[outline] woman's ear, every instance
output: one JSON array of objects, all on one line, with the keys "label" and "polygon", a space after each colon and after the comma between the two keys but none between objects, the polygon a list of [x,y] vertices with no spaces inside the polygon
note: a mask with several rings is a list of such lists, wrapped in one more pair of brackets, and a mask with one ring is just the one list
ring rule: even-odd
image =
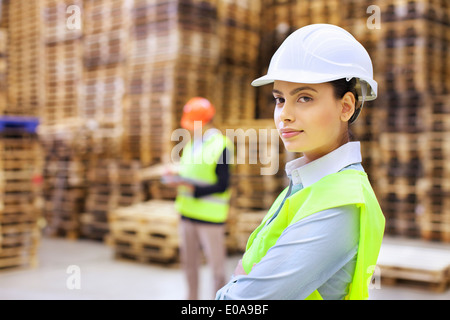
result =
[{"label": "woman's ear", "polygon": [[350,92],[347,92],[343,97],[341,100],[341,108],[342,106],[341,113],[341,121],[346,122],[350,120],[355,111],[356,104],[356,100],[354,94]]}]

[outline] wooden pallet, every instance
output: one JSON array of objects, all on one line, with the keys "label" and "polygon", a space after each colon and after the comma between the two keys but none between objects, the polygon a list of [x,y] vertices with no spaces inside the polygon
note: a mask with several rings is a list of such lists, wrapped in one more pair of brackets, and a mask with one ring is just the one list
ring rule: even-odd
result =
[{"label": "wooden pallet", "polygon": [[82,29],[71,29],[67,28],[67,14],[66,10],[69,5],[75,5],[82,9],[82,0],[68,1],[45,0],[41,5],[41,13],[43,17],[44,35],[44,40],[47,44],[66,41],[80,38],[82,35]]},{"label": "wooden pallet", "polygon": [[[254,19],[255,11],[240,9],[240,15],[247,17],[243,19],[236,14],[229,13],[225,8],[225,12],[220,11],[218,12],[219,20],[218,32],[222,41],[220,43],[220,57],[221,65],[238,66],[242,68],[250,68],[254,70],[257,65],[258,59],[260,41],[259,32],[259,21]],[[249,21],[249,23],[244,23],[244,21]],[[232,21],[235,23],[230,23]]]},{"label": "wooden pallet", "polygon": [[447,160],[450,155],[450,138],[447,132],[429,132],[427,135],[427,149],[428,153],[427,158],[431,160]]},{"label": "wooden pallet", "polygon": [[381,153],[381,159],[388,159],[384,161],[386,161],[394,157],[400,161],[398,162],[403,162],[408,161],[415,157],[423,158],[426,152],[426,148],[428,140],[427,136],[422,133],[411,133],[399,132],[397,133],[384,133],[380,134],[379,139],[379,150]]},{"label": "wooden pallet", "polygon": [[129,250],[127,243],[122,243],[120,244],[116,243],[115,246],[117,249],[114,254],[116,259],[121,259],[134,261],[138,263],[154,263],[163,265],[167,267],[175,267],[179,266],[180,261],[179,254],[178,250],[161,251],[160,248],[146,248],[147,254],[144,254],[141,249],[137,254],[133,250]]},{"label": "wooden pallet", "polygon": [[128,32],[126,29],[118,29],[106,33],[92,34],[88,34],[83,37],[84,65],[89,68],[105,65],[112,65],[120,63],[126,60],[128,52],[129,43]]},{"label": "wooden pallet", "polygon": [[255,101],[255,92],[251,90],[247,90],[248,85],[256,75],[251,68],[244,68],[241,66],[233,64],[225,67],[221,67],[219,71],[219,77],[218,86],[220,87],[218,100],[226,107],[219,110],[218,115],[222,122],[230,123],[231,122],[240,122],[254,119],[256,110]]},{"label": "wooden pallet", "polygon": [[140,203],[127,207],[121,207],[109,212],[108,219],[110,227],[109,242],[112,243],[114,250],[119,257],[130,257],[142,262],[155,261],[170,263],[178,260],[179,241],[179,216],[175,211],[174,205],[173,201],[157,200],[151,200],[146,202]]},{"label": "wooden pallet", "polygon": [[38,260],[37,253],[40,240],[40,231],[35,219],[34,221],[26,220],[12,222],[10,220],[6,223],[2,223],[0,226],[0,269],[6,268],[32,266],[32,267],[36,265]]},{"label": "wooden pallet", "polygon": [[91,1],[83,1],[83,7],[84,33],[87,34],[101,33],[106,31],[117,30],[129,26],[131,22],[131,16],[132,2],[120,0],[115,1],[111,0]]},{"label": "wooden pallet", "polygon": [[428,120],[429,124],[429,127],[431,131],[438,132],[449,132],[450,130],[450,114],[446,113],[440,113],[442,114],[437,113],[433,113],[428,116],[427,122]]},{"label": "wooden pallet", "polygon": [[134,94],[129,96],[125,99],[124,106],[124,114],[123,125],[124,129],[123,140],[123,146],[126,158],[133,159],[139,159],[143,166],[148,166],[152,164],[159,163],[163,154],[167,154],[171,150],[168,150],[170,138],[172,131],[172,121],[162,116],[171,113],[171,108],[163,103],[162,99],[155,94]]},{"label": "wooden pallet", "polygon": [[377,265],[380,269],[381,280],[386,284],[399,284],[403,281],[407,281],[428,289],[439,292],[445,291],[448,287],[450,276],[450,254],[448,249],[429,246],[416,245],[412,244],[407,244],[383,243],[378,260]]},{"label": "wooden pallet", "polygon": [[115,251],[116,257],[127,258],[141,262],[175,263],[179,261],[179,250],[178,245],[172,246],[165,244],[159,244],[152,241],[147,242],[142,239],[137,240],[135,239],[131,240],[114,235],[112,238],[114,240],[109,240]]},{"label": "wooden pallet", "polygon": [[62,237],[73,239],[78,238],[80,225],[79,216],[85,209],[86,187],[86,169],[83,162],[65,142],[56,139],[50,142],[46,139],[46,152],[47,156],[44,174],[44,188],[43,192],[45,199],[45,204],[43,212],[46,222],[44,233],[49,236]]},{"label": "wooden pallet", "polygon": [[422,219],[420,228],[421,236],[424,239],[428,241],[437,241],[445,243],[450,243],[450,223],[448,218],[443,221],[434,222],[427,221],[427,217]]},{"label": "wooden pallet", "polygon": [[445,242],[450,242],[450,202],[449,198],[450,192],[450,183],[444,178],[437,178],[438,176],[434,177],[429,177],[431,184],[429,191],[424,200],[424,213],[419,218],[421,229],[421,235],[423,239]]},{"label": "wooden pallet", "polygon": [[87,212],[80,214],[80,236],[90,239],[98,241],[104,241],[109,232],[109,225],[106,218],[107,212],[98,212],[92,211],[94,212]]},{"label": "wooden pallet", "polygon": [[2,138],[0,138],[0,214],[0,268],[24,266],[31,263],[31,255],[35,256],[36,250],[40,237],[40,229],[38,225],[40,214],[40,194],[42,185],[37,178],[41,176],[42,155],[36,136],[25,133],[27,121],[16,121],[17,128],[15,132],[9,130],[6,124],[2,123]]},{"label": "wooden pallet", "polygon": [[0,270],[10,268],[18,268],[31,267],[33,268],[37,266],[39,258],[37,253],[32,253],[28,255],[24,255],[22,252],[18,253],[8,253],[4,254],[0,252]]},{"label": "wooden pallet", "polygon": [[76,119],[78,116],[79,95],[78,93],[81,87],[82,73],[82,48],[80,40],[71,40],[69,41],[59,42],[46,45],[45,50],[45,91],[46,95],[45,104],[42,109],[42,123],[45,125],[57,124],[67,119]]},{"label": "wooden pallet", "polygon": [[[216,65],[219,58],[219,39],[210,35],[205,35],[198,33],[194,33],[191,31],[178,31],[175,29],[171,33],[159,35],[150,34],[146,35],[145,31],[139,30],[142,28],[136,27],[139,28],[135,33],[139,32],[142,39],[134,39],[130,44],[130,65],[140,66],[140,65],[161,63],[167,61],[182,61],[181,68],[191,65],[200,65],[207,66]],[[207,47],[197,45],[198,41],[211,44]]]},{"label": "wooden pallet", "polygon": [[16,1],[9,4],[9,15],[8,19],[9,23],[9,34],[8,96],[8,103],[7,112],[12,114],[31,115],[39,116],[39,110],[43,103],[44,89],[44,84],[42,80],[44,77],[43,51],[44,45],[40,38],[40,33],[42,29],[39,23],[40,17],[39,2],[28,3],[21,1]]},{"label": "wooden pallet", "polygon": [[428,160],[425,165],[425,171],[427,176],[429,177],[431,186],[435,185],[450,191],[449,183],[450,175],[450,166],[447,160],[443,159],[444,160]]}]

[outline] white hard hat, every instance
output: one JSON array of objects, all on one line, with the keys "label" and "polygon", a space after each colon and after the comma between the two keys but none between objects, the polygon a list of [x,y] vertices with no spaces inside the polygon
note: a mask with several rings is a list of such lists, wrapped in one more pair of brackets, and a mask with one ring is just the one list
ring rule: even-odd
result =
[{"label": "white hard hat", "polygon": [[349,81],[353,78],[357,78],[359,100],[363,102],[374,100],[377,96],[377,83],[373,78],[373,70],[371,58],[363,46],[347,31],[337,26],[328,24],[313,24],[300,28],[287,37],[272,57],[267,74],[253,81],[252,86],[260,86],[272,83],[277,80],[300,83],[311,83],[311,84],[328,82],[344,78]]}]

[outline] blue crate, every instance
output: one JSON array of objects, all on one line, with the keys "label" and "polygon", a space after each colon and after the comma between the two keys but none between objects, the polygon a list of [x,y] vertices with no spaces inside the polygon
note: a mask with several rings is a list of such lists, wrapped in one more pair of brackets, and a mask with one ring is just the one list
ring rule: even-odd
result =
[{"label": "blue crate", "polygon": [[0,116],[0,133],[6,133],[9,131],[28,133],[32,134],[36,133],[37,126],[39,125],[39,119],[35,117],[15,116]]}]

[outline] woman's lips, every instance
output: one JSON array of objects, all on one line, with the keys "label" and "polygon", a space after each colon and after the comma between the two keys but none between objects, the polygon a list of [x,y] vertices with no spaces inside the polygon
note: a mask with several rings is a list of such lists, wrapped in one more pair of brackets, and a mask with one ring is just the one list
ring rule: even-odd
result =
[{"label": "woman's lips", "polygon": [[298,135],[304,131],[302,130],[280,130],[280,131],[282,138],[291,138]]}]

